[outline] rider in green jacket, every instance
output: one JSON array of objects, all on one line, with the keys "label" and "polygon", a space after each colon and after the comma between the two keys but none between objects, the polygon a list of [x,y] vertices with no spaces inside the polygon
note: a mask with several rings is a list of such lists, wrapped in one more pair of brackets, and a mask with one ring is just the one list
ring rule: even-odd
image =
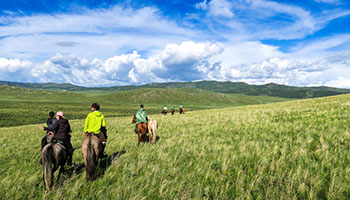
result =
[{"label": "rider in green jacket", "polygon": [[135,115],[134,114],[134,118],[136,118],[135,125],[135,133],[137,133],[137,124],[141,122],[148,123],[148,119],[146,110],[145,110],[143,105],[141,104],[139,109],[137,111]]}]

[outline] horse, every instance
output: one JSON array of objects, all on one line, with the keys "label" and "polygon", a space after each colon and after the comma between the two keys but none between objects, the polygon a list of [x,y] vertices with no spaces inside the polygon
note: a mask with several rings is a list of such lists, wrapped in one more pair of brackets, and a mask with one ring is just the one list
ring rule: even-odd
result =
[{"label": "horse", "polygon": [[[148,128],[147,123],[143,122],[139,122],[141,123],[138,123],[136,127],[138,136],[138,147],[142,141],[143,143],[143,145],[146,141],[147,134],[148,132]],[[134,114],[133,118],[132,123],[136,123],[136,117]]]},{"label": "horse", "polygon": [[151,144],[155,144],[156,140],[157,131],[158,125],[157,121],[154,119],[149,119],[148,126],[149,137],[149,141],[153,143]]},{"label": "horse", "polygon": [[147,123],[143,122],[141,122],[137,124],[137,128],[138,140],[138,144],[139,146],[142,141],[143,143],[143,145],[146,141],[146,139],[148,130]]},{"label": "horse", "polygon": [[180,114],[184,114],[185,112],[185,108],[180,108],[179,111]]},{"label": "horse", "polygon": [[[45,189],[46,191],[50,191],[51,187],[53,186],[54,178],[54,174],[56,170],[60,167],[58,176],[57,181],[59,181],[61,175],[64,171],[64,165],[66,164],[68,157],[65,147],[62,144],[58,143],[50,143],[46,145],[45,146],[41,152],[41,157],[40,161],[43,166],[43,178]],[[51,136],[47,136],[47,140],[51,141],[54,138]]]},{"label": "horse", "polygon": [[97,177],[97,168],[99,156],[103,150],[101,140],[95,136],[91,135],[92,134],[87,134],[85,138],[82,141],[82,152],[84,161],[85,169],[86,167],[86,172],[87,180],[92,181],[96,179]]}]

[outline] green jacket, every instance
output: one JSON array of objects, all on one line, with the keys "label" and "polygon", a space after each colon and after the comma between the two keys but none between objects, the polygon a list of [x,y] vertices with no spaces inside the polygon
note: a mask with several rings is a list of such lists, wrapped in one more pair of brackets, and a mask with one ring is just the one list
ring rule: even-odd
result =
[{"label": "green jacket", "polygon": [[183,105],[180,105],[179,108],[183,108]]},{"label": "green jacket", "polygon": [[173,104],[171,107],[171,109],[174,109],[175,108]]},{"label": "green jacket", "polygon": [[147,118],[147,113],[143,108],[139,108],[141,109],[138,109],[135,115],[136,119],[136,125],[141,122],[143,122],[148,123]]},{"label": "green jacket", "polygon": [[97,134],[101,132],[101,126],[105,127],[106,125],[105,117],[104,116],[101,112],[97,111],[96,111],[89,113],[85,121],[84,132],[91,132]]}]

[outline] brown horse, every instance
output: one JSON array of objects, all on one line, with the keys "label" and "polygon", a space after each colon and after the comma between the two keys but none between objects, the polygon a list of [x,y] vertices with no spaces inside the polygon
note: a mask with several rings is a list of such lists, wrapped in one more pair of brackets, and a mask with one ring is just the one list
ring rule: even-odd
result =
[{"label": "brown horse", "polygon": [[102,144],[100,139],[90,134],[86,134],[88,135],[83,139],[82,144],[82,152],[84,161],[85,169],[86,167],[86,172],[87,180],[94,181],[97,177],[97,168],[99,156],[102,151]]},{"label": "brown horse", "polygon": [[[137,128],[138,140],[138,144],[139,146],[142,141],[143,143],[143,145],[146,141],[147,134],[148,132],[148,128],[147,123],[143,122],[141,122],[137,124]],[[136,117],[134,114],[133,118],[132,123],[136,123]]]},{"label": "brown horse", "polygon": [[137,128],[138,140],[138,144],[139,146],[141,142],[143,142],[143,146],[146,141],[147,134],[148,130],[147,123],[141,122],[137,124]]},{"label": "brown horse", "polygon": [[185,112],[185,108],[180,108],[179,111],[180,114],[184,114]]},{"label": "brown horse", "polygon": [[[64,171],[64,166],[66,163],[68,157],[65,148],[62,144],[58,143],[49,143],[42,149],[41,154],[41,163],[43,166],[43,178],[44,182],[45,190],[48,191],[50,190],[53,184],[54,176],[54,172],[60,167],[59,173],[58,176],[57,181],[59,180],[61,175]],[[50,140],[49,136],[48,135],[48,140]],[[51,138],[52,140],[52,135]]]}]

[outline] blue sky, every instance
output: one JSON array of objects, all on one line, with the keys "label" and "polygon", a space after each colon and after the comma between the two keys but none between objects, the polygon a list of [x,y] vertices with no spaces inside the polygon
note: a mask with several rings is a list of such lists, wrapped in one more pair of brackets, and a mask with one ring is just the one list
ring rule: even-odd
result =
[{"label": "blue sky", "polygon": [[106,86],[150,83],[156,82],[210,80],[225,81],[242,81],[252,84],[274,83],[297,86],[326,86],[350,88],[350,0],[306,0],[300,1],[278,0],[207,0],[191,1],[131,0],[127,1],[107,0],[74,1],[62,0],[30,0],[26,1],[14,0],[12,1],[0,1],[0,80],[24,82],[46,82],[69,83],[85,86]]}]

